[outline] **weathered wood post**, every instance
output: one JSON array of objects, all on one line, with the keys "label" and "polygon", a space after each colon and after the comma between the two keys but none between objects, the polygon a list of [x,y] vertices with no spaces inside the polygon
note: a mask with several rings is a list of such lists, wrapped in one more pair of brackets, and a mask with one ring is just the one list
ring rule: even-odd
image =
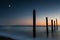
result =
[{"label": "weathered wood post", "polygon": [[33,38],[37,37],[36,36],[36,11],[37,10],[33,9]]},{"label": "weathered wood post", "polygon": [[47,38],[48,36],[48,17],[46,17],[46,28]]},{"label": "weathered wood post", "polygon": [[57,18],[56,20],[56,27],[58,31],[58,27]]},{"label": "weathered wood post", "polygon": [[54,32],[55,30],[55,20],[54,22]]},{"label": "weathered wood post", "polygon": [[51,29],[53,33],[53,20],[51,20]]}]

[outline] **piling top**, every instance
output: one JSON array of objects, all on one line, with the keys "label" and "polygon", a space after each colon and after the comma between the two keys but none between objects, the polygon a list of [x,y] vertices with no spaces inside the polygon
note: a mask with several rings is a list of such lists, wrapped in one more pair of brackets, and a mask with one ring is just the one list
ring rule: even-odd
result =
[{"label": "piling top", "polygon": [[50,20],[53,21],[53,19]]},{"label": "piling top", "polygon": [[33,9],[33,12],[35,12],[35,9]]},{"label": "piling top", "polygon": [[48,19],[48,17],[45,18]]},{"label": "piling top", "polygon": [[57,22],[57,19],[56,20]]}]

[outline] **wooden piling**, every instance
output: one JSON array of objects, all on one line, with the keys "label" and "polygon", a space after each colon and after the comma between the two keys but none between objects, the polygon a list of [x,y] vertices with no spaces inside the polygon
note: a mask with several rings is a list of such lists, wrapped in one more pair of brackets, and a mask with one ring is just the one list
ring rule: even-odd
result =
[{"label": "wooden piling", "polygon": [[57,18],[56,20],[56,27],[58,31],[58,27]]},{"label": "wooden piling", "polygon": [[53,33],[53,20],[51,20],[51,29]]},{"label": "wooden piling", "polygon": [[55,20],[54,22],[54,32],[55,30]]},{"label": "wooden piling", "polygon": [[36,11],[37,10],[33,9],[33,38],[37,37],[36,36]]},{"label": "wooden piling", "polygon": [[46,28],[47,38],[48,36],[48,17],[46,17]]}]

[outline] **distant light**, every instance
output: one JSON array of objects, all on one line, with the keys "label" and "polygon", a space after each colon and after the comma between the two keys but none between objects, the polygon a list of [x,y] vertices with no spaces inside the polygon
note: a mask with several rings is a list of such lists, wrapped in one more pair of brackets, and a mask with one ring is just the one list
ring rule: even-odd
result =
[{"label": "distant light", "polygon": [[8,6],[9,7],[11,7],[10,3]]}]

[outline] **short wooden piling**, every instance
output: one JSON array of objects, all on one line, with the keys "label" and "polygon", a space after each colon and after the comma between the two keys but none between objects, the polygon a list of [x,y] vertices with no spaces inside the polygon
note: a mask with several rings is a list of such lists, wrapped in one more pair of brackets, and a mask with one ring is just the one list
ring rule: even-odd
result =
[{"label": "short wooden piling", "polygon": [[56,27],[58,31],[58,27],[57,18],[56,20]]},{"label": "short wooden piling", "polygon": [[53,20],[51,20],[51,29],[53,33]]},{"label": "short wooden piling", "polygon": [[55,30],[55,20],[54,22],[54,32]]},{"label": "short wooden piling", "polygon": [[46,28],[47,38],[48,36],[48,17],[46,17]]}]

